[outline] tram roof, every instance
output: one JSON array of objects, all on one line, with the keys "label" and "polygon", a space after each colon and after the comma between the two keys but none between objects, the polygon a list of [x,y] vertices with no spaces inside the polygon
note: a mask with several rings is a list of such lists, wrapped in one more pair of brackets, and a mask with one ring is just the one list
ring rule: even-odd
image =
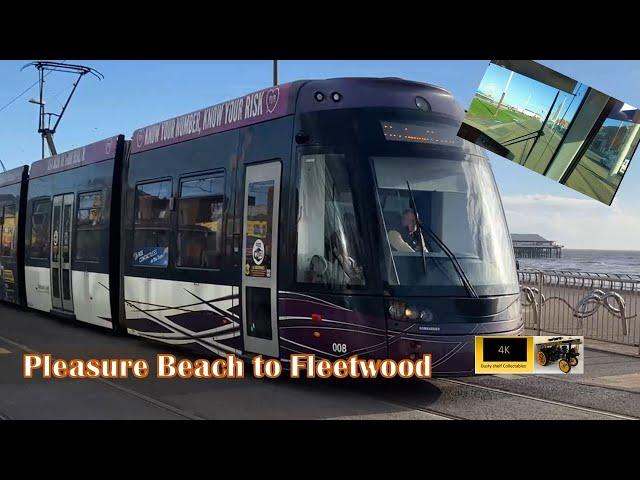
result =
[{"label": "tram roof", "polygon": [[34,162],[31,166],[30,173],[30,178],[34,178],[41,177],[99,162],[115,158],[118,135],[116,135],[93,143]]},{"label": "tram roof", "polygon": [[[190,140],[298,113],[349,108],[374,107],[418,108],[416,101],[418,96],[427,101],[430,111],[446,114],[463,120],[464,112],[447,89],[425,83],[405,80],[400,78],[345,77],[321,80],[301,80],[264,89],[227,101],[137,129],[132,136],[131,154],[133,154]],[[334,92],[340,93],[340,101],[336,102],[331,99]],[[315,97],[316,92],[322,92],[325,98],[319,102]]]},{"label": "tram roof", "polygon": [[26,165],[9,170],[0,173],[0,187],[2,187],[18,183],[20,183],[22,180]]},{"label": "tram roof", "polygon": [[[451,93],[446,89],[427,83],[407,80],[395,77],[376,78],[366,77],[345,77],[322,80],[313,80],[305,82],[301,85],[297,100],[296,112],[301,112],[329,110],[340,108],[387,107],[417,109],[416,99],[420,97],[427,101],[429,110],[463,119],[464,111],[457,103]],[[324,101],[318,102],[314,96],[318,90],[327,97]],[[340,102],[335,102],[330,98],[334,91],[341,95]]]}]

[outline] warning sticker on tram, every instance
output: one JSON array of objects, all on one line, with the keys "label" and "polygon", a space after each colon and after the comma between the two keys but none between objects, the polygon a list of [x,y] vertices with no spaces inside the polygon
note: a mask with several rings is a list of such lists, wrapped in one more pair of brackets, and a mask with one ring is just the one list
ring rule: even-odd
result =
[{"label": "warning sticker on tram", "polygon": [[168,266],[168,259],[169,255],[168,251],[168,247],[148,247],[137,250],[133,253],[134,265],[145,266]]},{"label": "warning sticker on tram", "polygon": [[476,336],[475,340],[475,374],[582,374],[584,370],[582,359],[578,360],[584,353],[583,346],[584,342],[583,337],[571,336]]}]

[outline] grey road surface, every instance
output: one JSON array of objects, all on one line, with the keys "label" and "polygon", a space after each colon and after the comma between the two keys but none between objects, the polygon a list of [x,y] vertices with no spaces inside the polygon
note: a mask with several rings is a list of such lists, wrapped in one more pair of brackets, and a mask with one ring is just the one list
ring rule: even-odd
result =
[{"label": "grey road surface", "polygon": [[28,380],[22,377],[22,364],[24,352],[50,353],[57,358],[144,358],[153,366],[157,353],[172,353],[178,357],[197,358],[187,351],[126,336],[116,336],[105,330],[54,318],[43,314],[0,305],[0,419],[329,419],[401,419],[406,420],[475,419],[620,419],[640,417],[640,359],[587,349],[585,357],[585,374],[580,376],[480,376],[467,378],[419,380],[294,380],[284,376],[276,380],[256,379],[250,374],[243,379],[207,380],[159,379],[152,375],[145,379],[101,380],[45,380],[37,376]]}]

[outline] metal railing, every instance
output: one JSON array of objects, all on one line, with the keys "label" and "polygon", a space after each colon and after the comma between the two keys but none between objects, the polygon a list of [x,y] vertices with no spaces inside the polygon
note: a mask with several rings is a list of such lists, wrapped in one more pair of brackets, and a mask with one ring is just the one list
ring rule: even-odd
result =
[{"label": "metal railing", "polygon": [[526,328],[534,330],[539,334],[555,334],[582,335],[586,338],[607,342],[637,347],[640,356],[640,318],[637,311],[640,306],[640,275],[609,274],[550,270],[519,270],[518,274],[520,283],[522,312]]}]

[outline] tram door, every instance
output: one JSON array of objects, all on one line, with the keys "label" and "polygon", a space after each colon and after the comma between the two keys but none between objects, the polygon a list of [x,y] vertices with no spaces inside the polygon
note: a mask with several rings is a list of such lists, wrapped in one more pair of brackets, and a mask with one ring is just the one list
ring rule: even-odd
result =
[{"label": "tram door", "polygon": [[246,351],[275,357],[279,357],[278,319],[277,314],[277,283],[279,207],[281,175],[281,161],[246,166],[244,191],[243,246],[242,302],[243,338]]},{"label": "tram door", "polygon": [[72,284],[71,261],[71,248],[74,202],[74,194],[53,196],[53,209],[51,229],[51,284],[52,304],[53,308],[67,312],[73,313]]}]

